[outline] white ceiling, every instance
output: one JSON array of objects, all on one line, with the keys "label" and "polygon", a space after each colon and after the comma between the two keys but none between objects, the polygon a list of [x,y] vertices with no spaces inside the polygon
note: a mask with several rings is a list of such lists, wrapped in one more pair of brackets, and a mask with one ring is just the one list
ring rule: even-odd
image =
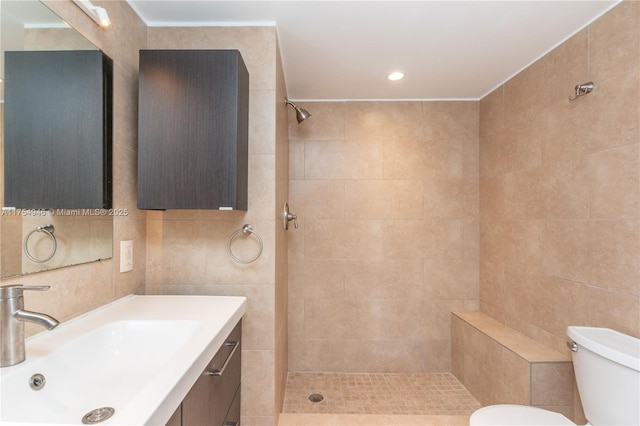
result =
[{"label": "white ceiling", "polygon": [[[126,0],[149,26],[250,25],[276,25],[289,97],[295,100],[389,99],[479,99],[539,58],[615,5],[619,1],[399,1],[310,1]],[[397,82],[389,82],[385,76],[394,69],[406,72],[406,78]]]}]

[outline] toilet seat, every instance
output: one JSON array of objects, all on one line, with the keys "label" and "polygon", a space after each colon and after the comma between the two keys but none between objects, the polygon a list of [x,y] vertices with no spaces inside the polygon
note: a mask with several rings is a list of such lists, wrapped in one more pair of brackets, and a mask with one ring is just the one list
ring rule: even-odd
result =
[{"label": "toilet seat", "polygon": [[564,416],[558,413],[534,407],[518,405],[501,404],[484,407],[474,412],[470,418],[470,425],[475,426],[498,426],[503,425],[507,426],[520,425],[534,425],[575,426],[577,425]]}]

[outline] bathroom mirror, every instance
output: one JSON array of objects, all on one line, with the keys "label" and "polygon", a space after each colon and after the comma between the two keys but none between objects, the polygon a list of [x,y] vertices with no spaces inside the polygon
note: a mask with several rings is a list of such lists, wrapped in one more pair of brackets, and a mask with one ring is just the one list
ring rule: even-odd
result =
[{"label": "bathroom mirror", "polygon": [[[3,208],[0,220],[0,278],[6,278],[111,258],[113,249],[113,224],[111,210],[99,208],[78,208],[74,206],[54,206],[57,208]],[[0,58],[0,77],[3,81],[0,85],[0,163],[0,203],[5,206],[5,91],[5,51],[99,51],[95,46],[39,1],[27,0],[14,1],[2,0],[0,4],[1,53]],[[72,116],[70,126],[74,124]]]}]

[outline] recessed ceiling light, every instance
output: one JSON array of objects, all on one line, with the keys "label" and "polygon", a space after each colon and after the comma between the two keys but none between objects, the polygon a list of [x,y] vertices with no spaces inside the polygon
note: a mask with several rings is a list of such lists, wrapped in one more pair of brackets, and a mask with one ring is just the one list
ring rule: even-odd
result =
[{"label": "recessed ceiling light", "polygon": [[391,80],[392,81],[396,81],[401,79],[404,78],[405,74],[401,72],[395,71],[397,72],[393,72],[387,75],[387,79]]}]

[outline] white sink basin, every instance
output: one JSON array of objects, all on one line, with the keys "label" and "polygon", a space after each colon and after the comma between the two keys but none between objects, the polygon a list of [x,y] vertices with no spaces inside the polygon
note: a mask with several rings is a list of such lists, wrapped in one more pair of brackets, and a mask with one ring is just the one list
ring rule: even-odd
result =
[{"label": "white sink basin", "polygon": [[[92,410],[104,407],[111,407],[116,410],[112,417],[98,424],[109,425],[164,425],[219,347],[245,311],[245,298],[208,296],[130,296],[60,326],[52,331],[39,334],[27,340],[27,361],[15,366],[0,369],[0,425],[16,424],[81,425],[83,416]],[[31,390],[28,379],[35,374],[42,374],[47,381],[40,390]]]}]

